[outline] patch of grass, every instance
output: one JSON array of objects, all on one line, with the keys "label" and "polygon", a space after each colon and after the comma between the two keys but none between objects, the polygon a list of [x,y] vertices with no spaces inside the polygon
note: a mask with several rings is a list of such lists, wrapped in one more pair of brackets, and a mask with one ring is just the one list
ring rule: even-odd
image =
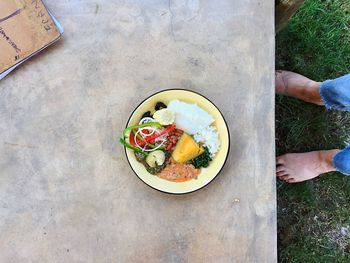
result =
[{"label": "patch of grass", "polygon": [[328,174],[309,182],[294,185],[290,185],[279,183],[279,189],[278,202],[279,206],[278,215],[278,229],[279,251],[280,262],[329,262],[349,262],[350,257],[350,236],[342,236],[340,229],[350,227],[350,219],[349,215],[350,207],[349,203],[350,199],[349,188],[350,190],[350,183],[344,176],[336,174]]},{"label": "patch of grass", "polygon": [[277,65],[280,67],[287,67],[293,71],[298,71],[302,70],[302,73],[316,80],[320,81],[329,78],[334,78],[348,72],[350,63],[350,47],[349,18],[350,2],[339,0],[307,0],[297,14],[292,19],[289,24],[277,37]]},{"label": "patch of grass", "polygon": [[[343,235],[341,231],[350,225],[350,178],[337,173],[330,173],[307,182],[296,184],[277,183],[278,205],[278,224],[279,262],[350,262],[350,235]],[[294,71],[318,81],[333,78],[350,73],[350,1],[332,0],[307,0],[285,29],[276,36],[276,68]],[[278,155],[288,152],[303,152],[324,149],[342,148],[349,142],[350,130],[350,115],[344,112],[328,111],[323,107],[308,104],[292,98],[276,96],[276,147]]]}]

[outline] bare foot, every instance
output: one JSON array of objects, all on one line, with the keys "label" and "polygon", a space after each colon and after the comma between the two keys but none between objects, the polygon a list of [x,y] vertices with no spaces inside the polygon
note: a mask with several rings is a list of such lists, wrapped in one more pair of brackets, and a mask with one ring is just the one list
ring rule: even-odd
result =
[{"label": "bare foot", "polygon": [[340,150],[335,149],[334,150],[322,151],[316,151],[304,153],[297,153],[287,154],[277,157],[276,164],[276,175],[279,179],[287,182],[292,183],[300,182],[312,179],[324,173],[325,173],[337,170],[333,166],[333,158],[335,154]]},{"label": "bare foot", "polygon": [[312,103],[319,105],[325,105],[320,95],[320,87],[321,83],[309,79],[299,74],[292,72],[288,71],[276,70],[275,73],[275,87],[276,93],[289,96],[295,97],[302,100],[307,102]]}]

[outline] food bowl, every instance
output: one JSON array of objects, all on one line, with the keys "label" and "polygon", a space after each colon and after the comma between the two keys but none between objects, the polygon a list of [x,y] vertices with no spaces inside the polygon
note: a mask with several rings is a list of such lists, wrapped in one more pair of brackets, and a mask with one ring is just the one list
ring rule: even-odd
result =
[{"label": "food bowl", "polygon": [[197,179],[193,179],[185,182],[173,182],[165,180],[149,173],[146,169],[143,164],[137,161],[133,151],[125,147],[126,156],[131,168],[140,180],[149,186],[160,191],[171,194],[183,194],[193,192],[202,188],[209,184],[221,171],[227,159],[229,151],[230,143],[229,130],[226,122],[221,112],[209,99],[198,93],[189,90],[179,89],[170,89],[158,92],[148,97],[138,105],[131,115],[127,123],[126,127],[133,125],[137,125],[143,113],[152,109],[157,102],[160,101],[167,103],[172,100],[176,99],[187,103],[196,104],[201,108],[208,112],[215,119],[214,124],[218,132],[221,145],[219,150],[215,155],[207,168],[201,168],[201,171]]}]

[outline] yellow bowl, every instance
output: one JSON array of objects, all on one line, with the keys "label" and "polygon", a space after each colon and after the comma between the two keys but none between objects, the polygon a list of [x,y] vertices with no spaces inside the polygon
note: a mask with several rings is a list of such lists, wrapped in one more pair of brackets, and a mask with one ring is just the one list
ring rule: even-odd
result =
[{"label": "yellow bowl", "polygon": [[211,162],[208,168],[201,168],[201,172],[197,179],[193,179],[185,182],[171,182],[148,173],[144,166],[136,160],[135,156],[132,150],[125,148],[126,156],[131,167],[135,174],[147,185],[155,189],[166,193],[177,194],[183,194],[192,192],[202,188],[207,185],[219,174],[225,163],[229,153],[230,141],[228,126],[223,116],[217,107],[213,103],[203,96],[190,90],[178,89],[171,89],[161,91],[152,95],[146,99],[134,110],[127,123],[127,127],[133,125],[137,125],[143,113],[154,109],[155,104],[159,101],[163,102],[167,104],[172,100],[177,99],[189,103],[196,104],[213,116],[215,120],[214,125],[218,131],[221,144],[220,149]]}]

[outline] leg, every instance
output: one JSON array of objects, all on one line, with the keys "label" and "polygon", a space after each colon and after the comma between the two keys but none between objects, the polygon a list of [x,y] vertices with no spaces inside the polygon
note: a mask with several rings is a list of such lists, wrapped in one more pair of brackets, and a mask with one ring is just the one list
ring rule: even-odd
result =
[{"label": "leg", "polygon": [[[346,111],[350,111],[350,74],[344,76],[333,80],[328,80],[322,83],[316,82],[296,73],[285,71],[276,71],[276,92],[280,94],[292,96],[318,105],[324,105],[329,109],[334,109]],[[282,180],[289,182],[300,182],[314,178],[323,173],[334,171],[338,171],[346,175],[350,175],[350,145],[346,149],[339,151],[338,149],[326,151],[318,151],[305,153],[287,154],[277,157],[276,175]]]},{"label": "leg", "polygon": [[333,163],[333,158],[338,155],[339,149],[333,149],[335,150],[323,151],[317,151],[305,153],[300,153],[286,154],[278,157],[276,163],[277,163],[276,172],[276,176],[280,179],[290,183],[300,182],[312,179],[320,175],[321,174],[337,170]]},{"label": "leg", "polygon": [[277,70],[275,73],[275,87],[276,93],[289,96],[295,97],[302,100],[307,102],[312,103],[319,105],[324,105],[320,93],[320,89],[321,83],[314,81],[294,72]]},{"label": "leg", "polygon": [[317,105],[325,105],[329,109],[335,109],[345,111],[350,111],[350,74],[338,78],[333,80],[327,80],[322,83],[311,80],[299,74],[288,71],[277,70],[275,73],[275,87],[276,93],[289,96],[292,96],[307,102],[313,103]]},{"label": "leg", "polygon": [[337,149],[333,150],[325,151],[318,151],[305,153],[287,154],[281,156],[277,158],[277,162],[276,175],[280,179],[290,183],[300,182],[312,179],[320,175],[321,174],[334,171],[338,171],[346,175],[350,175],[350,146],[341,151]]},{"label": "leg", "polygon": [[346,175],[350,175],[350,144],[349,146],[335,155],[333,159],[333,163],[336,170]]},{"label": "leg", "polygon": [[320,94],[322,99],[325,103],[325,106],[329,109],[334,109],[344,111],[350,111],[350,74],[343,76],[333,80],[328,80],[324,81],[320,87]]}]

